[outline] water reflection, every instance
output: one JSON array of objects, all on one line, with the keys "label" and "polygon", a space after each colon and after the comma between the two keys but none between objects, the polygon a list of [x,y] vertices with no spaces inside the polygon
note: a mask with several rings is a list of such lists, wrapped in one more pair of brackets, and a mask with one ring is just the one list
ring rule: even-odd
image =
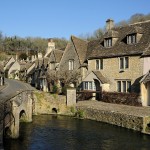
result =
[{"label": "water reflection", "polygon": [[94,121],[86,120],[80,120],[68,117],[58,116],[42,115],[44,116],[34,116],[33,123],[21,123],[20,136],[19,140],[14,140],[6,139],[5,142],[5,147],[4,145],[5,150],[121,150],[149,150],[150,144],[150,136],[146,135],[126,129],[107,124]]}]

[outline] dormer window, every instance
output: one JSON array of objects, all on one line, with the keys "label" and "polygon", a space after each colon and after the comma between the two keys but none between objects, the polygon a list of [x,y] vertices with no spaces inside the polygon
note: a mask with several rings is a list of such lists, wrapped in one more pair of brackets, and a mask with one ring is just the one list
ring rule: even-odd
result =
[{"label": "dormer window", "polygon": [[104,46],[107,47],[111,47],[112,45],[112,38],[105,38],[104,42]]},{"label": "dormer window", "polygon": [[136,34],[129,34],[131,35],[127,35],[127,44],[132,44],[136,43]]}]

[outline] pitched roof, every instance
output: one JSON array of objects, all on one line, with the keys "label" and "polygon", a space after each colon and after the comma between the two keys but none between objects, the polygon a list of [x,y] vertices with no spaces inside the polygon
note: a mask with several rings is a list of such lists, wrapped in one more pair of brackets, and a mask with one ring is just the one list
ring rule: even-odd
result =
[{"label": "pitched roof", "polygon": [[147,48],[145,50],[142,55],[143,57],[146,56],[150,56],[150,43]]},{"label": "pitched roof", "polygon": [[143,82],[145,84],[150,81],[150,69],[143,77],[140,81],[141,84]]},{"label": "pitched roof", "polygon": [[86,59],[87,47],[88,42],[78,38],[74,36],[71,36],[71,40],[75,48],[79,58],[80,64],[84,63],[85,59]]},{"label": "pitched roof", "polygon": [[55,63],[59,63],[63,55],[64,51],[56,49],[52,51],[51,54],[53,53],[53,54],[55,58]]},{"label": "pitched roof", "polygon": [[92,71],[96,76],[102,83],[102,84],[107,83],[109,83],[109,80],[103,76],[101,72],[99,71]]},{"label": "pitched roof", "polygon": [[43,58],[42,58],[35,60],[35,67],[42,67],[43,64],[45,68],[48,64],[49,58],[45,57]]},{"label": "pitched roof", "polygon": [[[139,23],[126,26],[122,27],[118,27],[111,29],[115,32],[111,33],[109,30],[110,33],[106,33],[101,39],[94,40],[88,43],[88,54],[87,52],[88,59],[97,58],[102,58],[113,57],[131,55],[140,55],[145,51],[148,46],[150,42],[150,21],[144,21],[146,22],[141,22]],[[129,34],[133,34],[134,33],[138,33],[143,34],[139,42],[134,44],[127,44],[125,41],[127,35]],[[107,34],[113,36],[111,37],[116,36],[118,36],[118,39],[114,45],[114,46],[107,48],[103,46],[104,38],[108,37]]]}]

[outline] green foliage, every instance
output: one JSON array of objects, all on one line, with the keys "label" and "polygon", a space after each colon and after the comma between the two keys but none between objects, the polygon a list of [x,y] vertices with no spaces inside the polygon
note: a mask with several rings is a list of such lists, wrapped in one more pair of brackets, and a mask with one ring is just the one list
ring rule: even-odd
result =
[{"label": "green foliage", "polygon": [[22,60],[26,60],[27,58],[27,54],[26,53],[22,53],[19,55],[19,59]]},{"label": "green foliage", "polygon": [[71,107],[70,108],[71,113],[75,114],[76,112],[75,106],[74,108],[73,106]]},{"label": "green foliage", "polygon": [[55,42],[56,49],[62,49],[66,47],[68,41],[64,38],[59,39],[61,38],[54,38],[54,42]]},{"label": "green foliage", "polygon": [[65,87],[62,87],[62,94],[65,95],[67,94],[67,86],[63,86]]},{"label": "green foliage", "polygon": [[55,85],[54,84],[52,91],[53,93],[57,93],[58,91],[58,87]]},{"label": "green foliage", "polygon": [[1,52],[0,52],[0,61],[3,61],[7,59],[8,58],[6,54],[7,53]]},{"label": "green foliage", "polygon": [[83,117],[84,119],[84,111],[82,110],[78,110],[75,115],[77,117],[82,119]]},{"label": "green foliage", "polygon": [[[0,33],[0,51],[30,51],[34,51],[36,54],[37,50],[38,52],[42,52],[44,55],[47,47],[48,41],[48,40],[49,39],[37,37],[31,37],[23,38],[16,36],[8,37],[4,37],[1,31]],[[63,38],[54,38],[54,41],[57,49],[61,49],[66,47],[67,43],[67,40]]]}]

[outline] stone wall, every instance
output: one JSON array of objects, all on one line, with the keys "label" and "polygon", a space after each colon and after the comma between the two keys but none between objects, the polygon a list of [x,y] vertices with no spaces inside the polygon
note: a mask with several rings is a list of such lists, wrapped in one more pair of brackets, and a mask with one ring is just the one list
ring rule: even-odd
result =
[{"label": "stone wall", "polygon": [[74,46],[73,47],[73,43],[72,42],[68,44],[65,50],[61,60],[60,63],[60,67],[59,65],[60,71],[68,71],[69,69],[69,60],[74,60],[74,70],[77,70],[80,66],[80,64],[78,56]]},{"label": "stone wall", "polygon": [[[138,56],[130,56],[129,59],[129,68],[124,70],[123,72],[120,72],[119,65],[119,59],[118,57],[114,58],[107,58],[103,59],[103,69],[99,71],[108,79],[109,79],[110,83],[110,91],[113,92],[117,90],[117,81],[120,80],[131,80],[132,87],[131,88],[132,92],[139,92],[140,88],[140,86],[139,82],[140,78],[143,74],[143,59],[139,59],[141,58]],[[96,70],[96,60],[94,59],[92,60],[88,60],[88,71],[90,72]]]},{"label": "stone wall", "polygon": [[131,129],[145,133],[150,134],[149,129],[150,129],[148,124],[150,121],[150,117],[142,117],[136,116],[125,114],[118,113],[113,111],[109,111],[94,109],[86,107],[85,107],[79,106],[81,107],[77,107],[77,111],[82,111],[84,115],[84,118],[94,120],[103,122],[119,126],[124,127],[130,129]]},{"label": "stone wall", "polygon": [[35,93],[34,91],[34,101],[35,99],[33,110],[34,115],[43,114],[56,114],[54,113],[61,114],[66,114],[68,113],[68,109],[66,105],[66,96],[54,94],[52,94],[40,91],[36,91]]}]

